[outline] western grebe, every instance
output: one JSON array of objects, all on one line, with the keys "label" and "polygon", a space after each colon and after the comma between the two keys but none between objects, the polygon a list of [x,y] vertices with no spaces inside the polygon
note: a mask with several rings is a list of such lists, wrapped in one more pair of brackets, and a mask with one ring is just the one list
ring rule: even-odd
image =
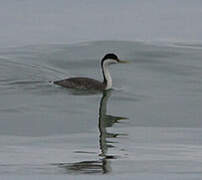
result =
[{"label": "western grebe", "polygon": [[104,56],[101,61],[101,67],[103,75],[103,82],[98,81],[94,79],[83,77],[74,77],[62,80],[56,81],[54,81],[54,83],[63,87],[70,88],[96,90],[104,90],[111,89],[112,87],[112,79],[108,69],[109,65],[113,64],[122,63],[127,63],[127,61],[121,60],[115,54],[111,53],[109,53]]}]

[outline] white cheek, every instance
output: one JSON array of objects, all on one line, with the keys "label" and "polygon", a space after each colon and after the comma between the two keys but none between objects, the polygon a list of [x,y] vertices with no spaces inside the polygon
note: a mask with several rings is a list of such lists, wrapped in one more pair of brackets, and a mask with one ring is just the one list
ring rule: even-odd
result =
[{"label": "white cheek", "polygon": [[118,62],[114,61],[112,62],[110,63],[112,64],[116,64]]},{"label": "white cheek", "polygon": [[114,60],[110,59],[106,61],[105,64],[109,65],[113,64],[117,64],[118,62]]}]

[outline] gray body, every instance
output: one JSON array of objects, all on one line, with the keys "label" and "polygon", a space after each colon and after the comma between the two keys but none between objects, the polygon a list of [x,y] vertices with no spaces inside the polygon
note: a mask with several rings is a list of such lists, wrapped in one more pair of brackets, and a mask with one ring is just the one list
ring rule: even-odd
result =
[{"label": "gray body", "polygon": [[84,89],[95,90],[104,90],[106,86],[103,82],[98,81],[94,79],[82,77],[75,77],[71,78],[62,80],[56,81],[54,83],[63,87],[70,88]]}]

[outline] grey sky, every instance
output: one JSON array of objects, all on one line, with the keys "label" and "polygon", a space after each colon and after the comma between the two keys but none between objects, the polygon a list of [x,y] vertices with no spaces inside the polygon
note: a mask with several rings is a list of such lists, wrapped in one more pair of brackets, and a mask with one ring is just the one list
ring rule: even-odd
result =
[{"label": "grey sky", "polygon": [[9,0],[7,1],[1,1],[0,12],[0,22],[1,26],[0,31],[0,47],[11,46],[19,46],[29,44],[65,43],[98,40],[132,40],[151,41],[155,40],[184,41],[202,41],[202,25],[201,21],[202,13],[202,1],[198,0],[189,1],[191,0],[155,0],[151,1],[143,0],[127,0],[123,1],[119,0],[113,0],[109,1],[105,0],[101,1],[87,0],[57,0],[32,0],[27,1],[23,0]]}]

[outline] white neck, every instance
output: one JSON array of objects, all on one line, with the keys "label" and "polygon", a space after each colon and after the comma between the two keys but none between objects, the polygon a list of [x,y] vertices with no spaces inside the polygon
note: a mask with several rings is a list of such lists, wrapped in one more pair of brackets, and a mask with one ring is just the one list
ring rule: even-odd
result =
[{"label": "white neck", "polygon": [[103,75],[106,80],[106,88],[104,89],[108,90],[106,89],[111,89],[112,87],[112,79],[110,74],[109,71],[108,66],[109,68],[109,61],[105,61],[103,64],[103,68],[102,66],[103,70]]}]

